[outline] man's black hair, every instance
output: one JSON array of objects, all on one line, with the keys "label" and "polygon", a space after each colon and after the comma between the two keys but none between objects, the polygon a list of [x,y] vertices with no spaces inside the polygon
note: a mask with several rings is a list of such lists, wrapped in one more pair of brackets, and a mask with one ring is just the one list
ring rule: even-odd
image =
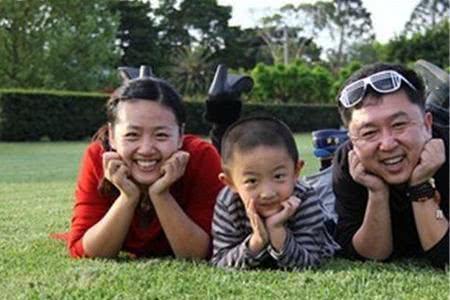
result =
[{"label": "man's black hair", "polygon": [[[391,70],[398,72],[400,74],[412,84],[417,89],[414,90],[408,85],[402,81],[400,89],[402,89],[407,95],[411,103],[418,105],[421,110],[425,112],[425,90],[423,82],[420,76],[413,70],[399,64],[375,63],[363,67],[351,75],[342,86],[338,94],[337,98],[339,98],[342,91],[348,85],[361,79],[382,71]],[[365,104],[365,99],[353,107],[345,108],[338,99],[338,107],[342,122],[347,128],[351,120],[353,110],[361,108]],[[385,94],[377,92],[369,85],[363,97],[366,98],[369,96],[376,98],[380,98]]]}]

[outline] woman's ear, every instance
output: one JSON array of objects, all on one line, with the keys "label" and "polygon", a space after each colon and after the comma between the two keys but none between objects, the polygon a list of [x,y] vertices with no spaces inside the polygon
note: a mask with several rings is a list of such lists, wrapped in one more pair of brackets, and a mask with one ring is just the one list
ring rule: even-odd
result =
[{"label": "woman's ear", "polygon": [[113,150],[116,149],[116,143],[114,133],[113,125],[110,123],[108,123],[108,135],[109,143],[111,147]]},{"label": "woman's ear", "polygon": [[183,137],[185,129],[185,125],[184,123],[180,126],[179,130],[179,134],[178,149],[181,149],[183,144]]},{"label": "woman's ear", "polygon": [[221,172],[218,176],[219,180],[225,185],[229,187],[233,192],[236,192],[236,190],[231,177],[224,172]]},{"label": "woman's ear", "polygon": [[298,160],[295,166],[295,173],[296,177],[298,177],[305,164],[304,160]]}]

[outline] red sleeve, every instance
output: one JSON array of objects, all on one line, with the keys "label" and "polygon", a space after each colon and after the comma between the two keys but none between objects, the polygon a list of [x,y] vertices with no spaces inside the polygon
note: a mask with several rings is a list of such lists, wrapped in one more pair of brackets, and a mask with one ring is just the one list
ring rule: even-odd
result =
[{"label": "red sleeve", "polygon": [[83,257],[85,254],[81,241],[86,231],[98,222],[106,213],[110,207],[111,201],[107,198],[101,196],[98,190],[99,183],[103,176],[102,160],[103,148],[99,143],[92,143],[87,149],[82,160],[77,182],[75,197],[76,198],[72,217],[71,228],[68,241],[68,249],[72,257]]},{"label": "red sleeve", "polygon": [[219,181],[218,176],[221,171],[221,164],[220,157],[216,149],[209,143],[198,138],[189,137],[193,139],[189,142],[186,150],[191,153],[190,159],[185,176],[187,179],[185,189],[184,187],[187,203],[185,210],[186,214],[197,224],[211,236],[211,225],[213,213],[217,195],[224,185]]}]

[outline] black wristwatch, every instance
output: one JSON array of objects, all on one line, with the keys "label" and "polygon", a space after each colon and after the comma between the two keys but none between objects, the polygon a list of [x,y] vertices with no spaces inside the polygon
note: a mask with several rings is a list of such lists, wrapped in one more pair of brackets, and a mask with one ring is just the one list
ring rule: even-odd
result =
[{"label": "black wristwatch", "polygon": [[411,186],[407,188],[406,193],[406,195],[409,201],[419,202],[423,202],[428,200],[430,199],[434,199],[434,198],[436,190],[433,177],[428,181],[415,186]]}]

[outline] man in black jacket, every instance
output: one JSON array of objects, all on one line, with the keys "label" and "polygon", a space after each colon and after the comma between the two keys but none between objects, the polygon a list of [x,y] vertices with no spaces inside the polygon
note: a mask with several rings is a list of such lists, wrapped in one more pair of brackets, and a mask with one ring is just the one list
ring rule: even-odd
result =
[{"label": "man in black jacket", "polygon": [[376,64],[365,67],[353,74],[344,85],[338,97],[341,117],[349,132],[350,140],[336,152],[333,170],[333,187],[336,197],[336,209],[339,217],[335,237],[343,249],[343,254],[348,257],[362,259],[386,260],[398,257],[424,257],[429,259],[433,265],[440,267],[448,266],[449,236],[449,193],[448,139],[442,127],[433,125],[433,115],[425,110],[425,98],[424,85],[415,72],[399,65]]}]

